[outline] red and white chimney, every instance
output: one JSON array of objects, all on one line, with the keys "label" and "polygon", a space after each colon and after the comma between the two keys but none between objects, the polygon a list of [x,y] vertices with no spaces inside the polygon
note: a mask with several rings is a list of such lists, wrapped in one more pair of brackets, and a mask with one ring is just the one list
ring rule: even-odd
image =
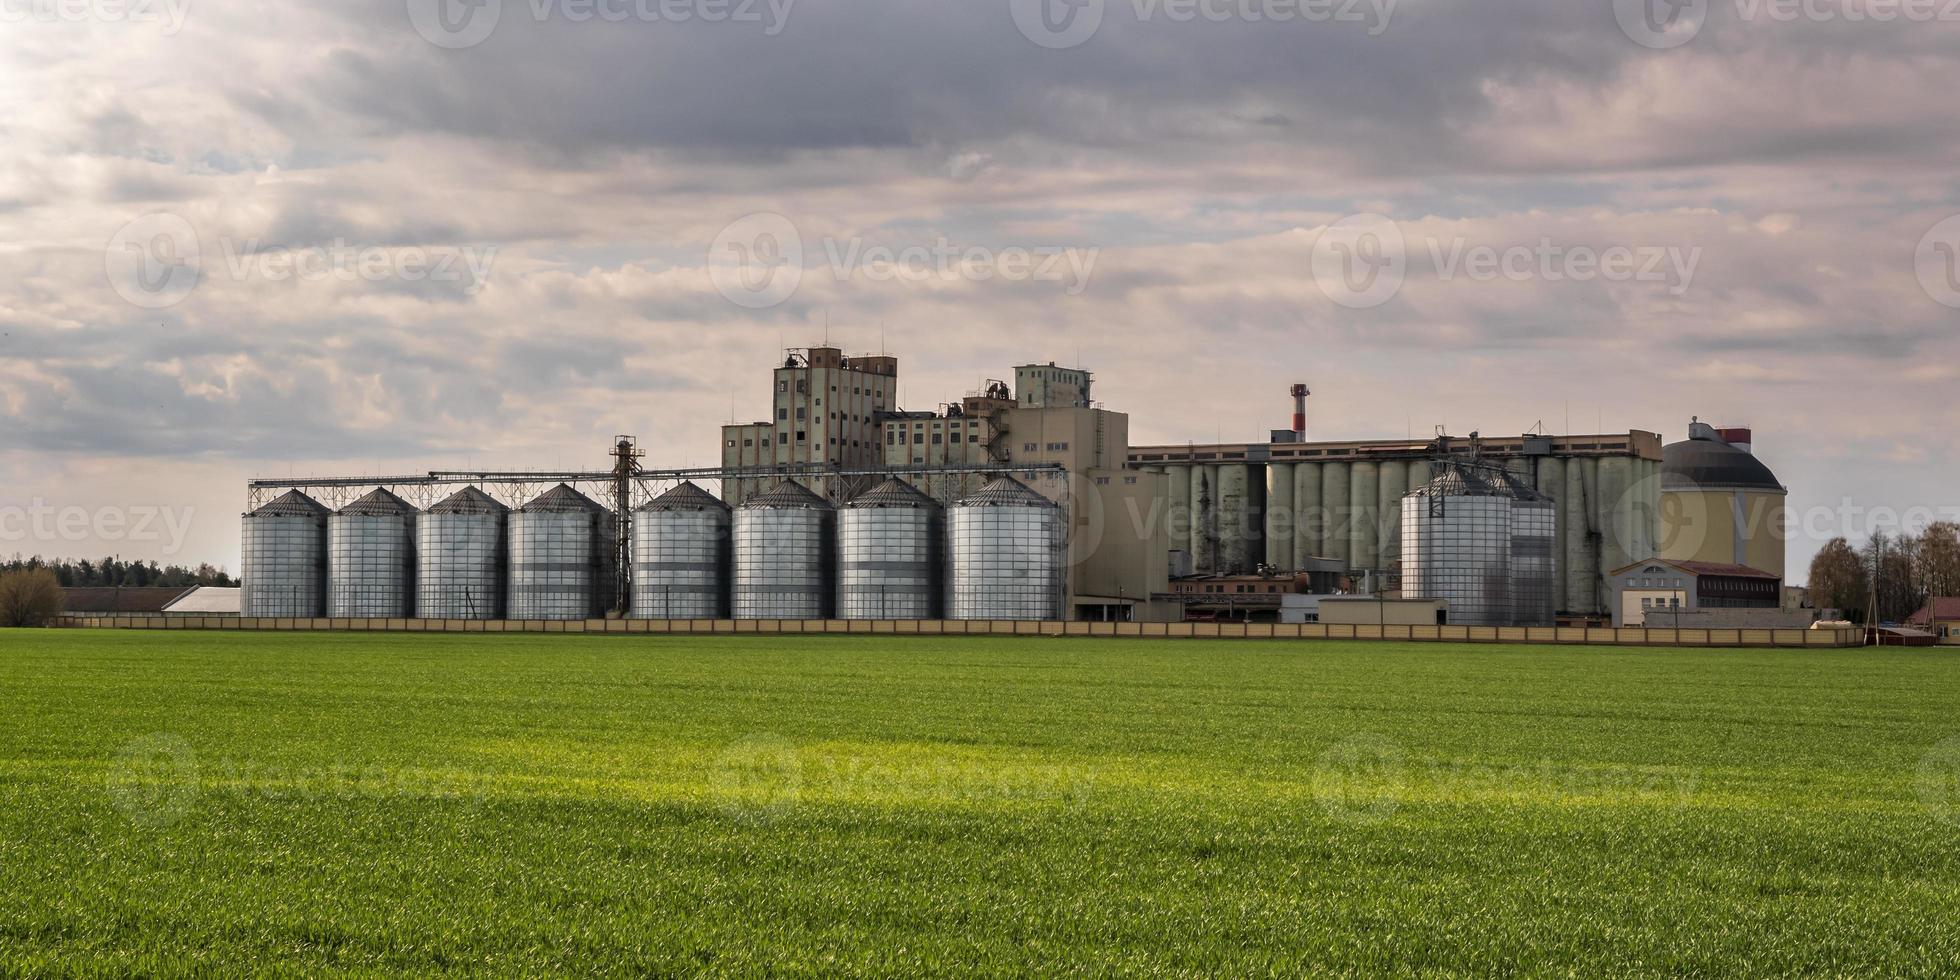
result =
[{"label": "red and white chimney", "polygon": [[1310,393],[1308,387],[1304,384],[1295,384],[1290,388],[1294,403],[1292,422],[1293,442],[1303,444],[1306,440],[1306,409],[1307,399]]}]

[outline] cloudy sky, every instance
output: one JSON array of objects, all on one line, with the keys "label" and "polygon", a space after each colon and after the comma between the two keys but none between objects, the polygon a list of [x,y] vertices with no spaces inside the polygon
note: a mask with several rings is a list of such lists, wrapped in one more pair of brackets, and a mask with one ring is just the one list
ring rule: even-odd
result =
[{"label": "cloudy sky", "polygon": [[[0,543],[5,551],[237,562],[237,519],[250,475],[401,472],[456,465],[600,467],[608,435],[636,432],[656,465],[713,464],[720,422],[766,414],[768,372],[779,348],[819,343],[899,354],[906,407],[929,408],[1029,360],[1083,363],[1141,443],[1253,438],[1287,421],[1289,382],[1311,383],[1317,437],[1646,428],[1678,440],[1691,415],[1756,427],[1757,447],[1810,518],[1790,557],[1799,570],[1822,534],[1866,531],[1866,508],[1932,511],[1960,504],[1960,154],[1960,3],[1814,0],[1541,0],[1308,0],[699,0],[357,0],[311,4],[206,0],[0,0]],[[146,507],[177,516],[182,534],[135,535],[94,518]],[[34,508],[81,508],[92,525],[35,529]]]}]

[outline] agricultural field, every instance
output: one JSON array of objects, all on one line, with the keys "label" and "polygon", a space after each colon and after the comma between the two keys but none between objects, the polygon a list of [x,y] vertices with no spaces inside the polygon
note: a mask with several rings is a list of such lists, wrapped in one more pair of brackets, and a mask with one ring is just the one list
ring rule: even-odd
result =
[{"label": "agricultural field", "polygon": [[1203,641],[278,634],[0,631],[0,974],[495,973],[906,975],[968,973],[1203,975],[1867,974],[1949,976],[1960,973],[1960,656],[1944,651],[1744,651]]}]

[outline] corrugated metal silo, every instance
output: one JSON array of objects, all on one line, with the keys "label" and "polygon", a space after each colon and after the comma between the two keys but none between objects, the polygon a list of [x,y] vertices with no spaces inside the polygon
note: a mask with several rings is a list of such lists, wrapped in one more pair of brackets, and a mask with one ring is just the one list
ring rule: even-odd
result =
[{"label": "corrugated metal silo", "polygon": [[409,616],[412,604],[415,561],[414,537],[417,509],[386,489],[376,489],[333,514],[328,520],[328,616],[352,618],[399,618]]},{"label": "corrugated metal silo", "polygon": [[614,546],[611,515],[604,507],[563,483],[513,511],[507,521],[509,539],[508,614],[510,619],[575,620],[602,616],[612,596]]},{"label": "corrugated metal silo", "polygon": [[1517,476],[1506,473],[1504,489],[1511,501],[1511,564],[1514,625],[1550,626],[1556,623],[1556,594],[1558,582],[1558,506],[1555,500],[1535,490]]},{"label": "corrugated metal silo", "polygon": [[951,508],[948,519],[951,560],[949,618],[967,620],[988,619],[1052,620],[1061,618],[1067,543],[1061,510],[1054,503],[1017,481],[1004,477],[992,481]]},{"label": "corrugated metal silo", "polygon": [[731,515],[727,504],[691,482],[683,482],[636,510],[632,530],[633,589],[630,615],[635,618],[678,619],[713,619],[726,617],[728,608]]},{"label": "corrugated metal silo", "polygon": [[1405,597],[1448,600],[1448,621],[1454,625],[1510,625],[1514,612],[1511,583],[1511,498],[1481,475],[1452,465],[1402,499],[1402,590]]},{"label": "corrugated metal silo", "polygon": [[833,579],[835,507],[795,481],[785,481],[768,491],[750,498],[733,515],[734,570],[732,593],[733,616],[738,619],[817,619],[829,617],[834,593]]},{"label": "corrugated metal silo", "polygon": [[507,566],[506,521],[510,509],[475,487],[468,487],[431,506],[417,521],[416,536],[418,565],[416,615],[425,618],[490,620],[504,617]]},{"label": "corrugated metal silo", "polygon": [[328,509],[304,494],[293,489],[242,517],[241,615],[248,617],[281,617],[314,618],[325,614]]},{"label": "corrugated metal silo", "polygon": [[936,619],[942,590],[944,526],[943,513],[938,503],[902,481],[892,478],[845,504],[838,516],[837,618],[845,619]]}]

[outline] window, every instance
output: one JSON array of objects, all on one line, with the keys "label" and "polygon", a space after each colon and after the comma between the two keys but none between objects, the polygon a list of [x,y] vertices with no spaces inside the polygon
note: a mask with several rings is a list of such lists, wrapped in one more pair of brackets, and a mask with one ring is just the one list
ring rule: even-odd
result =
[{"label": "window", "polygon": [[979,440],[977,434],[970,434],[967,438],[968,443],[977,443]]},{"label": "window", "polygon": [[931,437],[931,444],[938,445],[943,443],[943,433],[934,432]]},{"label": "window", "polygon": [[788,410],[785,408],[779,408],[777,411],[777,419],[780,421],[786,421],[788,417]]},{"label": "window", "polygon": [[807,431],[799,430],[796,434],[796,439],[798,443],[802,443],[807,442]]},{"label": "window", "polygon": [[1023,451],[1031,454],[1037,450],[1037,443],[1028,442],[1030,443],[1024,443]]},{"label": "window", "polygon": [[726,441],[726,448],[736,448],[736,442],[733,438]]},{"label": "window", "polygon": [[912,440],[915,445],[923,444],[924,440],[924,433],[921,431],[914,431]]},{"label": "window", "polygon": [[752,438],[744,439],[743,443],[745,447],[753,447],[756,441]]},{"label": "window", "polygon": [[1135,485],[1137,482],[1137,477],[1133,476],[1125,476],[1124,481],[1125,485]]},{"label": "window", "polygon": [[806,409],[799,406],[796,410],[795,416],[797,420],[806,420]]},{"label": "window", "polygon": [[788,433],[779,434],[779,445],[787,445],[789,441]]},{"label": "window", "polygon": [[777,383],[777,391],[780,393],[787,393],[788,389],[788,382],[785,380],[779,380]]}]

